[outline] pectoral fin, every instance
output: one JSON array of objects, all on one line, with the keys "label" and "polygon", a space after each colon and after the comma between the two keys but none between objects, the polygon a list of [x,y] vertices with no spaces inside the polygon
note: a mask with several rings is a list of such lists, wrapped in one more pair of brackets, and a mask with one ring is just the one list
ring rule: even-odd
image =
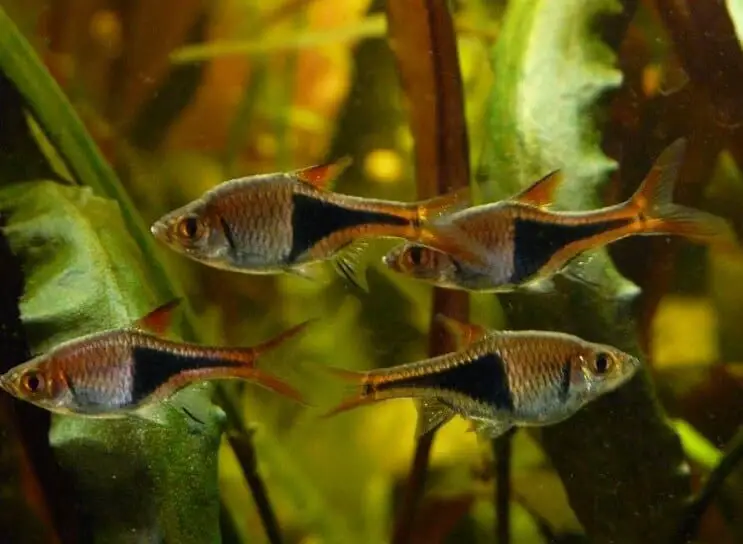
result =
[{"label": "pectoral fin", "polygon": [[436,400],[423,399],[417,402],[418,417],[416,429],[416,436],[420,437],[442,426],[454,417],[454,412],[448,407]]},{"label": "pectoral fin", "polygon": [[502,435],[506,432],[513,426],[511,422],[483,419],[472,419],[469,432],[474,432],[483,437],[492,439]]}]

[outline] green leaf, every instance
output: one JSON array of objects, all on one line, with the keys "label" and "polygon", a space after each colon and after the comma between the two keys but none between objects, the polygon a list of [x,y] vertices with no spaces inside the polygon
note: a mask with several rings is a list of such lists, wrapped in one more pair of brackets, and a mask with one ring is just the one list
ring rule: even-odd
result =
[{"label": "green leaf", "polygon": [[[621,81],[613,51],[599,39],[600,25],[623,8],[616,0],[511,0],[505,12],[500,37],[493,51],[494,73],[488,136],[478,178],[488,181],[481,188],[490,201],[510,195],[550,171],[561,168],[567,177],[557,196],[557,208],[577,210],[600,207],[597,190],[616,165],[600,152],[599,107],[607,91],[617,88]],[[592,542],[668,542],[691,488],[679,439],[669,426],[656,399],[646,371],[618,390],[592,403],[564,423],[542,429],[542,443],[565,486],[572,507]],[[618,273],[604,250],[597,252],[582,274],[589,282],[575,281],[566,276],[556,276],[557,292],[550,296],[508,295],[503,305],[512,328],[539,328],[572,332],[589,340],[605,342],[639,355],[631,305],[639,290]],[[639,516],[638,505],[644,505]]]},{"label": "green leaf", "polygon": [[[168,419],[168,427],[137,419],[101,420],[55,415],[50,438],[61,466],[74,475],[84,520],[98,542],[129,542],[132,532],[143,538],[154,535],[176,542],[215,542],[219,540],[218,513],[217,462],[221,418],[216,408],[207,402],[208,395],[203,386],[180,393],[172,404],[187,404],[192,411],[209,416],[205,424],[197,424],[167,404],[157,409]],[[140,248],[130,238],[117,203],[94,195],[90,188],[63,186],[50,180],[6,185],[0,189],[0,211],[8,216],[7,236],[15,254],[21,259],[26,275],[26,291],[20,308],[33,350],[42,351],[60,342],[104,328],[126,326],[163,301],[152,285],[152,271]]]},{"label": "green leaf", "polygon": [[126,227],[147,257],[153,270],[153,283],[167,297],[175,294],[165,273],[156,256],[155,243],[138,214],[129,196],[119,182],[117,176],[102,156],[66,97],[46,69],[30,45],[0,6],[0,69],[12,82],[25,101],[27,107],[77,183],[91,187],[97,194],[111,198],[119,203]]},{"label": "green leaf", "polygon": [[[23,323],[34,351],[39,353],[60,342],[95,331],[128,325],[159,305],[178,296],[178,288],[156,256],[155,243],[119,181],[98,150],[68,101],[4,11],[0,9],[0,93],[23,99],[4,103],[4,114],[15,120],[13,124],[0,123],[0,142],[32,137],[36,144],[13,148],[12,156],[0,155],[0,212],[7,217],[6,236],[24,268],[25,291],[21,306]],[[171,401],[156,408],[167,421],[167,426],[136,419],[107,420],[54,416],[50,439],[56,458],[75,484],[70,499],[79,503],[81,540],[106,542],[157,541],[195,543],[219,541],[219,495],[217,481],[217,453],[223,415],[210,401],[211,385],[201,385],[179,393]],[[49,181],[8,183],[38,174],[37,163],[52,163],[52,169],[79,185],[68,186]],[[177,336],[192,340],[196,330],[189,320],[188,304],[184,304]],[[176,408],[185,405],[204,422],[196,423]]]}]

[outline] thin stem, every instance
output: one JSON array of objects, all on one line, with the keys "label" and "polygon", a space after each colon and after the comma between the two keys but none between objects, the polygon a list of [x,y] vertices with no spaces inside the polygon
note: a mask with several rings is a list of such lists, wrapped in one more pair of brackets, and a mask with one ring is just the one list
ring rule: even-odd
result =
[{"label": "thin stem", "polygon": [[255,502],[260,518],[270,544],[282,544],[282,539],[278,522],[269,498],[266,487],[258,470],[257,457],[253,440],[255,431],[249,428],[246,434],[231,433],[227,435],[230,444],[237,457]]},{"label": "thin stem", "polygon": [[435,430],[421,437],[417,442],[405,493],[401,507],[398,513],[398,521],[392,539],[392,544],[401,544],[409,542],[419,504],[422,498],[428,471],[430,453],[435,435]]},{"label": "thin stem", "polygon": [[[435,0],[387,0],[386,5],[389,38],[392,44],[403,89],[408,99],[410,124],[415,142],[416,179],[418,198],[424,199],[469,185],[470,175],[468,140],[464,112],[463,90],[453,22],[446,2]],[[432,443],[435,435],[434,430],[419,438],[403,502],[392,539],[393,544],[410,543],[416,515],[423,495]],[[434,288],[429,341],[429,354],[433,356],[455,350],[453,341],[435,318],[438,313],[460,320],[467,320],[469,311],[468,294]]]},{"label": "thin stem", "polygon": [[498,544],[510,544],[511,538],[510,515],[511,477],[511,465],[512,443],[513,430],[510,430],[503,435],[496,438],[492,441],[492,447],[495,459],[496,478],[495,493],[496,524],[495,529],[495,542]]},{"label": "thin stem", "polygon": [[687,508],[676,537],[672,542],[682,544],[693,541],[698,533],[701,520],[708,508],[723,485],[725,480],[743,459],[743,428],[738,431],[732,441],[728,451],[716,467],[712,470],[706,483]]}]

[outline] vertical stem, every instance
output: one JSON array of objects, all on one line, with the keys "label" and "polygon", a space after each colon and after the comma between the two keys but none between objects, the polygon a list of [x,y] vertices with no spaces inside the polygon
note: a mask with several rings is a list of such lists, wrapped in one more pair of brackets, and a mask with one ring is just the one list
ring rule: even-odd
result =
[{"label": "vertical stem", "polygon": [[244,434],[229,434],[228,439],[237,457],[256,504],[260,518],[270,544],[282,544],[282,539],[278,522],[269,498],[266,487],[258,470],[257,457],[253,441],[254,431],[250,429]]},{"label": "vertical stem", "polygon": [[511,460],[513,429],[505,434],[493,440],[492,445],[495,461],[496,482],[495,489],[495,509],[496,513],[495,540],[496,544],[510,544],[511,538],[510,518],[511,472]]},{"label": "vertical stem", "polygon": [[710,474],[706,483],[699,493],[690,503],[683,517],[677,534],[672,544],[684,544],[695,541],[701,521],[705,513],[719,491],[728,475],[743,461],[743,427],[733,438],[726,454]]},{"label": "vertical stem", "polygon": [[396,544],[404,544],[409,542],[411,535],[416,513],[424,491],[431,449],[436,431],[434,430],[419,438],[417,442],[403,501],[398,514],[398,521],[395,527],[391,543]]},{"label": "vertical stem", "polygon": [[[463,92],[456,40],[452,19],[445,0],[388,0],[386,5],[388,21],[388,35],[396,60],[403,88],[408,100],[408,112],[415,145],[416,181],[420,200],[469,186],[470,174],[468,140],[464,113]],[[430,453],[435,434],[435,430],[418,439],[406,490],[392,539],[393,544],[402,544],[410,541],[418,508],[424,491]],[[461,320],[467,320],[469,311],[469,301],[467,293],[434,288],[428,353],[433,356],[454,350],[453,341],[433,318],[438,313]]]}]

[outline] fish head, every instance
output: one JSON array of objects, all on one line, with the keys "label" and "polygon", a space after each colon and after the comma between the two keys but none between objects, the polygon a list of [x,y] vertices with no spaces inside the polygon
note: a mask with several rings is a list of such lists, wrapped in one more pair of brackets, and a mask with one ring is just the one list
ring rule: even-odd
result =
[{"label": "fish head", "polygon": [[440,285],[457,285],[461,268],[449,254],[421,244],[406,243],[398,246],[389,251],[383,258],[383,264],[393,271],[421,280],[427,281]]},{"label": "fish head", "polygon": [[574,370],[573,385],[577,387],[579,397],[589,400],[614,390],[629,380],[636,372],[641,364],[639,359],[612,346],[601,344],[588,343],[578,356],[578,363]]},{"label": "fish head", "polygon": [[66,381],[62,375],[55,374],[49,361],[44,358],[40,357],[17,366],[0,376],[0,388],[12,395],[20,399],[52,411],[59,411],[61,401],[67,388]]},{"label": "fish head", "polygon": [[230,243],[225,231],[225,225],[220,216],[206,200],[200,199],[168,213],[153,223],[150,229],[153,236],[173,250],[195,260],[215,265],[227,261],[230,249]]}]

